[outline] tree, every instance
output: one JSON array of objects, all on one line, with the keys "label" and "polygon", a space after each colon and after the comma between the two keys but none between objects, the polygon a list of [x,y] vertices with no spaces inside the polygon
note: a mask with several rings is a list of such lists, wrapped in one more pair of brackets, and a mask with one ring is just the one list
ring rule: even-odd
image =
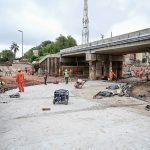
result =
[{"label": "tree", "polygon": [[60,52],[60,50],[65,48],[69,46],[68,45],[67,38],[65,36],[61,35],[56,39],[55,45],[56,44],[59,50]]},{"label": "tree", "polygon": [[66,37],[62,35],[60,35],[57,39],[56,37],[56,41],[53,42],[49,40],[44,41],[39,45],[30,49],[29,51],[24,54],[24,58],[26,58],[30,60],[36,59],[33,56],[32,58],[33,54],[33,50],[38,50],[39,57],[44,56],[48,54],[54,54],[58,52],[63,49],[75,46],[77,45],[77,43],[75,39],[73,37],[69,36]]},{"label": "tree", "polygon": [[68,47],[77,46],[77,42],[76,41],[73,37],[69,36],[67,36]]},{"label": "tree", "polygon": [[10,50],[3,50],[0,54],[1,57],[0,58],[1,61],[9,61],[13,59],[13,55],[14,56],[12,51]]},{"label": "tree", "polygon": [[52,41],[48,40],[43,42],[39,45],[42,47],[46,47],[47,45],[52,43]]},{"label": "tree", "polygon": [[31,49],[24,54],[24,58],[31,60],[31,59],[33,55],[33,50]]},{"label": "tree", "polygon": [[33,55],[31,58],[31,61],[35,61],[38,57]]},{"label": "tree", "polygon": [[14,52],[14,58],[16,58],[16,54],[18,50],[19,52],[19,45],[18,47],[17,43],[13,42],[11,45],[10,49]]}]

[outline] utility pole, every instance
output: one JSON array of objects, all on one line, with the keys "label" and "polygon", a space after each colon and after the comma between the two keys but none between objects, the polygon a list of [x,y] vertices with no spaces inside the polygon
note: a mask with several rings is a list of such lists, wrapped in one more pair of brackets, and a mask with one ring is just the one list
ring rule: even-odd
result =
[{"label": "utility pole", "polygon": [[104,35],[102,33],[101,35],[102,41],[104,39]]},{"label": "utility pole", "polygon": [[22,33],[22,58],[23,56],[23,31],[21,30],[17,30]]},{"label": "utility pole", "polygon": [[89,42],[89,25],[88,10],[88,0],[84,0],[84,4],[83,19],[83,23],[82,38],[82,44],[85,44]]}]

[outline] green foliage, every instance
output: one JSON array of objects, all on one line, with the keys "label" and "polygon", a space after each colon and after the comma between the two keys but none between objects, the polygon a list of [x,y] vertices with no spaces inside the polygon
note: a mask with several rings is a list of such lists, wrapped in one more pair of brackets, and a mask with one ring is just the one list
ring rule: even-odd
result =
[{"label": "green foliage", "polygon": [[68,43],[68,47],[76,46],[77,44],[76,40],[70,36],[67,36]]},{"label": "green foliage", "polygon": [[37,50],[39,51],[38,55],[39,53],[39,57],[44,56],[48,54],[54,54],[58,52],[62,49],[63,49],[75,46],[77,45],[77,43],[75,39],[73,37],[69,36],[66,37],[62,35],[61,34],[58,38],[57,37],[55,42],[49,41],[51,40],[44,41],[39,45],[30,49],[29,51],[24,54],[24,58],[26,58],[32,61],[37,59],[33,54],[33,50]]},{"label": "green foliage", "polygon": [[43,48],[47,46],[47,45],[53,43],[49,40],[42,42],[40,45],[41,48]]},{"label": "green foliage", "polygon": [[33,55],[32,54],[31,61],[35,61],[38,57],[37,57]]},{"label": "green foliage", "polygon": [[18,50],[19,52],[19,45],[18,47],[17,43],[13,42],[11,45],[10,49],[14,52],[14,58],[16,58],[16,54]]},{"label": "green foliage", "polygon": [[12,51],[10,50],[3,50],[0,54],[0,60],[3,61],[9,61],[13,59],[14,55]]},{"label": "green foliage", "polygon": [[24,58],[31,60],[31,59],[33,55],[33,50],[32,49],[28,51],[24,54]]}]

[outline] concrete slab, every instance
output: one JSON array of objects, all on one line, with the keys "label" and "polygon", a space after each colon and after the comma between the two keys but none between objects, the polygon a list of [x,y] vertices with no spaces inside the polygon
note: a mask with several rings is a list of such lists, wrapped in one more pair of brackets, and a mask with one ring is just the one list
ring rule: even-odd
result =
[{"label": "concrete slab", "polygon": [[[81,91],[74,89],[74,83],[69,83],[67,86],[63,83],[57,85],[53,84],[33,86],[25,88],[25,93],[21,93],[21,99],[10,99],[7,95],[17,92],[17,89],[8,92],[0,96],[0,101],[5,101],[9,103],[0,103],[0,149],[3,150],[68,150],[100,150],[98,149],[107,150],[109,149],[114,150],[142,150],[140,149],[149,150],[150,148],[150,117],[136,112],[133,108],[129,107],[109,107],[109,105],[90,100],[85,97],[84,96],[85,88],[88,95],[92,95],[94,93],[90,93],[90,89],[97,88],[95,87],[101,85],[104,87],[108,83],[100,82],[95,82],[89,81],[84,87]],[[70,94],[69,105],[58,104],[54,105],[52,104],[53,94],[56,89],[60,89],[64,88],[69,90]],[[51,111],[42,111],[42,108],[51,108]],[[135,102],[133,103],[142,104],[137,100],[131,100]],[[82,96],[77,94],[81,92],[84,93]],[[114,99],[109,99],[110,102]]]}]

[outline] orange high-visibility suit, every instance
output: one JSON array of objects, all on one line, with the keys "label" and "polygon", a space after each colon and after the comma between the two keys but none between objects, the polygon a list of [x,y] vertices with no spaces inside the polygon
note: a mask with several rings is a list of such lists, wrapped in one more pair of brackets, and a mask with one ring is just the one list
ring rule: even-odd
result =
[{"label": "orange high-visibility suit", "polygon": [[143,68],[141,68],[140,71],[140,78],[142,78],[143,74]]},{"label": "orange high-visibility suit", "polygon": [[16,75],[16,81],[18,84],[19,92],[24,92],[24,76],[23,72],[19,71],[18,72]]},{"label": "orange high-visibility suit", "polygon": [[135,73],[135,77],[139,76],[138,75],[138,70],[136,68],[134,72]]},{"label": "orange high-visibility suit", "polygon": [[113,71],[110,71],[109,74],[109,80],[112,81],[115,76],[116,78],[116,76]]}]

